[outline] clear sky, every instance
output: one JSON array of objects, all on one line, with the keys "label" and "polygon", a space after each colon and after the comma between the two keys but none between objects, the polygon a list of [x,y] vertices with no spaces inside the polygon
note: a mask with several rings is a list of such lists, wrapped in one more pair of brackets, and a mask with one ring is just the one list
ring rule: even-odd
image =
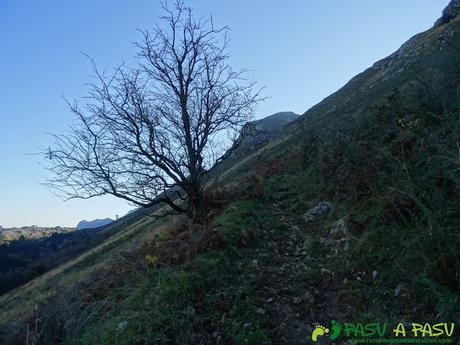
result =
[{"label": "clear sky", "polygon": [[[0,223],[3,227],[28,225],[51,226],[75,226],[78,220],[109,217],[124,214],[133,207],[112,197],[105,197],[88,201],[78,200],[63,202],[40,184],[47,176],[39,157],[27,155],[47,146],[51,141],[47,132],[61,133],[74,121],[61,97],[78,98],[85,95],[87,82],[91,82],[91,72],[88,60],[79,52],[84,52],[93,57],[100,68],[108,70],[122,61],[131,62],[136,51],[131,43],[141,38],[136,28],[146,29],[154,26],[160,14],[159,0],[83,0],[73,1],[51,0],[0,0]],[[189,0],[187,4],[194,8],[197,14],[212,14],[215,24],[231,26],[231,65],[252,69],[253,78],[266,87],[265,94],[269,99],[259,106],[255,117],[263,117],[279,111],[292,111],[302,113],[340,87],[355,75],[395,50],[412,35],[429,28],[440,15],[449,0],[328,0],[286,0],[282,1],[252,0],[231,1]]]}]

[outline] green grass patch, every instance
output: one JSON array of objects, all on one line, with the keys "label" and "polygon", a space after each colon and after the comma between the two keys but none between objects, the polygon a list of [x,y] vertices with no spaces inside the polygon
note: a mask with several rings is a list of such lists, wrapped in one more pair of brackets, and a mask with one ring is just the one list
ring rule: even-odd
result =
[{"label": "green grass patch", "polygon": [[[266,260],[259,257],[257,252],[263,231],[269,235],[273,232],[284,230],[281,225],[266,207],[258,200],[239,200],[228,206],[215,221],[215,225],[229,240],[229,244],[225,249],[197,254],[185,268],[149,269],[147,275],[137,275],[120,288],[112,290],[105,300],[105,307],[101,307],[101,301],[86,308],[85,314],[88,320],[79,339],[67,339],[66,343],[77,344],[196,344],[216,341],[217,337],[233,341],[237,344],[259,345],[264,344],[275,344],[272,333],[275,326],[268,319],[262,320],[255,312],[263,303],[261,271],[254,264],[254,260]],[[239,239],[247,234],[249,240],[244,246],[240,246]],[[251,235],[255,230],[258,235]]]}]

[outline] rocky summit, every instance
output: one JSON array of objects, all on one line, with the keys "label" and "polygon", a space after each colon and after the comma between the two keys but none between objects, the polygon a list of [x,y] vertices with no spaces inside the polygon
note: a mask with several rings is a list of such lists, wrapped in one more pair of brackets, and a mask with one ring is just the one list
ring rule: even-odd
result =
[{"label": "rocky summit", "polygon": [[436,27],[446,24],[455,19],[460,13],[460,0],[452,0],[448,5],[443,11],[442,16],[436,21],[435,26]]}]

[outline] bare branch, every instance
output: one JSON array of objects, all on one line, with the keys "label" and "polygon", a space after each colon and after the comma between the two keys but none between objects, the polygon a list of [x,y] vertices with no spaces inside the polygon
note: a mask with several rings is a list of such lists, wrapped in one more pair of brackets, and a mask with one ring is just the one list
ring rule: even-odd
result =
[{"label": "bare branch", "polygon": [[251,118],[255,105],[260,99],[260,90],[254,90],[256,84],[245,78],[246,70],[235,71],[228,64],[228,27],[215,28],[210,17],[195,18],[191,9],[185,6],[182,1],[177,1],[171,9],[163,3],[164,15],[160,18],[166,25],[150,31],[141,31],[143,39],[135,44],[138,50],[139,65],[132,67],[122,65],[115,67],[112,74],[108,76],[98,70],[94,61],[89,57],[95,76],[95,82],[88,85],[89,90],[83,106],[78,101],[66,102],[79,123],[66,134],[54,136],[54,146],[43,152],[54,177],[46,184],[67,199],[78,198],[84,199],[110,194],[139,206],[150,207],[159,203],[166,203],[174,212],[186,212],[195,219],[203,212],[203,181],[206,173],[229,148],[235,147],[235,139],[244,124]]}]

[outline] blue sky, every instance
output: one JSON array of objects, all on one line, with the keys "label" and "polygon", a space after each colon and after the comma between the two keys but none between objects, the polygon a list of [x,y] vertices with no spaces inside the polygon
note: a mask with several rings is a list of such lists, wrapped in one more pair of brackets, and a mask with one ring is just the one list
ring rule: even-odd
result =
[{"label": "blue sky", "polygon": [[[77,200],[63,202],[39,183],[47,178],[47,171],[40,165],[40,157],[29,155],[52,142],[47,132],[61,133],[74,120],[61,97],[78,98],[86,95],[86,84],[92,80],[90,65],[81,52],[85,52],[94,58],[99,68],[107,70],[122,61],[131,62],[136,51],[131,43],[141,38],[135,28],[148,29],[157,24],[160,13],[159,1],[84,0],[74,1],[50,0],[1,0],[0,8],[0,225],[4,227],[36,224],[40,226],[75,226],[78,220],[109,217],[125,213],[133,207],[110,196],[87,201]],[[265,87],[265,95],[270,98],[258,107],[256,117],[263,117],[279,111],[292,111],[302,113],[340,87],[355,75],[395,50],[406,40],[416,33],[428,29],[440,15],[449,0],[392,0],[380,1],[358,0],[302,0],[268,1],[264,0],[236,1],[191,0],[186,3],[194,8],[197,14],[212,14],[215,24],[231,26],[231,62],[233,66],[251,68],[253,78]]]}]

